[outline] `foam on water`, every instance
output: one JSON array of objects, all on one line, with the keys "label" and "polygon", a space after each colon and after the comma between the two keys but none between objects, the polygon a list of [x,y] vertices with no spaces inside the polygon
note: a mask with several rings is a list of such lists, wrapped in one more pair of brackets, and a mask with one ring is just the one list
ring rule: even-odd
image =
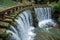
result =
[{"label": "foam on water", "polygon": [[38,23],[38,25],[40,28],[44,28],[55,27],[56,25],[56,23],[51,19],[46,19],[48,20],[44,20]]}]

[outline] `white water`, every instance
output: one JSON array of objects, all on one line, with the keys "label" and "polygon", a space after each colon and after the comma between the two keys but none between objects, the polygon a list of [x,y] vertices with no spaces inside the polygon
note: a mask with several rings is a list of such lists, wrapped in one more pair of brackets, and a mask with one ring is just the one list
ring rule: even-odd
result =
[{"label": "white water", "polygon": [[51,19],[47,19],[49,20],[44,20],[38,23],[39,27],[42,28],[54,27],[55,27],[56,23]]},{"label": "white water", "polygon": [[51,19],[51,8],[50,7],[46,7],[44,8],[35,8],[35,12],[37,16],[38,22],[38,26],[41,28],[46,28],[55,27],[56,23],[55,24],[54,20]]},{"label": "white water", "polygon": [[[6,31],[8,35],[9,34],[9,38],[10,40],[34,40],[34,36],[35,36],[34,30],[35,28],[33,27],[33,20],[32,20],[31,12],[29,10],[25,11],[18,15],[18,19],[15,19],[16,22],[17,22],[17,27],[15,28],[15,27],[11,26],[11,30],[8,30]],[[11,36],[10,34],[12,34]],[[9,33],[11,33],[9,34]]]},{"label": "white water", "polygon": [[[57,40],[54,38],[58,38],[59,36],[59,35],[56,30],[55,32],[56,29],[53,28],[56,26],[56,22],[55,24],[54,20],[51,19],[51,8],[50,7],[46,7],[44,8],[35,8],[35,12],[37,16],[38,24],[39,27],[38,28],[36,35],[36,40]],[[50,30],[51,30],[51,31],[50,32]],[[55,33],[56,33],[56,34],[55,35]],[[56,35],[57,35],[57,36],[56,37]]]},{"label": "white water", "polygon": [[46,7],[44,8],[35,8],[35,12],[37,16],[37,18],[39,22],[43,20],[50,19],[51,19],[51,8],[50,7]]},{"label": "white water", "polygon": [[[9,34],[9,39],[12,40],[34,40],[34,38],[36,34],[35,35],[34,30],[35,28],[33,26],[33,20],[31,14],[32,13],[31,12],[29,10],[25,11],[18,15],[18,17],[16,18],[19,18],[14,20],[17,22],[17,27],[11,26],[11,30],[7,30],[7,32],[6,30],[7,34]],[[35,8],[35,12],[37,16],[38,22],[38,26],[41,28],[46,28],[53,27],[57,24],[51,19],[51,8],[49,7],[45,7],[47,8]]]}]

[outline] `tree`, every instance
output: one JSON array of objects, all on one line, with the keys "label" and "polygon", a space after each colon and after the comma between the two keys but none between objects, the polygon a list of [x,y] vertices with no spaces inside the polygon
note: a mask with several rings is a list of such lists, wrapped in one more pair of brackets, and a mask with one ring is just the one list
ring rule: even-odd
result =
[{"label": "tree", "polygon": [[60,0],[58,2],[53,5],[52,6],[53,12],[55,13],[53,13],[55,20],[60,22],[60,15],[59,17],[60,13]]}]

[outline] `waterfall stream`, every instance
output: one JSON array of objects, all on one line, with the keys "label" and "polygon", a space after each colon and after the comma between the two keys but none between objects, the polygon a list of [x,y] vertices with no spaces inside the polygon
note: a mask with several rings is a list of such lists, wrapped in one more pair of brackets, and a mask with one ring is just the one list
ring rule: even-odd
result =
[{"label": "waterfall stream", "polygon": [[46,7],[44,8],[33,8],[35,9],[35,13],[36,13],[38,21],[41,21],[47,19],[51,19],[51,8],[50,7]]},{"label": "waterfall stream", "polygon": [[14,30],[7,30],[7,33],[11,33],[12,35],[11,34],[9,38],[11,39],[9,40],[33,40],[35,35],[35,33],[33,33],[35,28],[33,26],[33,21],[31,13],[29,10],[25,11],[18,15],[18,17],[16,18],[19,18],[14,20],[17,22],[17,27],[15,29],[12,25],[11,28],[12,29]]},{"label": "waterfall stream", "polygon": [[50,7],[46,7],[44,8],[35,8],[35,12],[37,16],[38,22],[38,26],[41,28],[45,27],[43,28],[50,26],[50,27],[54,27],[56,24],[51,18],[51,8]]},{"label": "waterfall stream", "polygon": [[[54,22],[54,20],[51,19],[51,8],[50,7],[45,7],[45,8],[34,8],[36,16],[37,15],[38,25],[39,27],[35,28],[33,24],[33,18],[32,18],[32,15],[30,10],[23,11],[22,13],[20,13],[17,17],[17,19],[15,19],[16,22],[17,24],[16,24],[16,27],[15,27],[11,25],[10,30],[5,31],[7,32],[9,40],[55,40],[53,37],[58,38],[59,40],[60,36],[57,36],[57,35],[60,35],[59,32],[60,32],[60,30],[53,29],[56,26],[56,23]],[[57,35],[56,34],[54,35],[54,32],[56,32],[59,31],[57,34]],[[36,29],[38,29],[36,30]],[[52,36],[54,36],[52,37]],[[56,36],[56,37],[55,37]]]},{"label": "waterfall stream", "polygon": [[[36,37],[35,40],[60,40],[60,35],[59,32],[60,34],[60,29],[55,28],[57,24],[55,22],[51,17],[52,17],[51,14],[52,16],[51,9],[50,7],[45,7],[43,8],[34,8],[35,12],[35,13],[37,16],[38,24],[39,28],[37,28],[36,35],[37,39]],[[40,36],[39,37],[39,35],[40,35]]]}]

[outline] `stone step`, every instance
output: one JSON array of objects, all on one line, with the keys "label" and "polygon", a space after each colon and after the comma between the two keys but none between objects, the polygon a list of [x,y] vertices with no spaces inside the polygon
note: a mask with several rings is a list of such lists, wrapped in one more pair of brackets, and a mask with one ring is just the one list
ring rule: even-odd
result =
[{"label": "stone step", "polygon": [[8,18],[13,19],[15,17],[9,16],[6,15],[5,18]]},{"label": "stone step", "polygon": [[3,19],[3,21],[8,22],[12,22],[13,20],[8,18],[4,18],[6,19]]},{"label": "stone step", "polygon": [[0,28],[9,28],[10,24],[5,22],[0,21]]},{"label": "stone step", "polygon": [[18,14],[16,13],[9,16],[14,17]]}]

